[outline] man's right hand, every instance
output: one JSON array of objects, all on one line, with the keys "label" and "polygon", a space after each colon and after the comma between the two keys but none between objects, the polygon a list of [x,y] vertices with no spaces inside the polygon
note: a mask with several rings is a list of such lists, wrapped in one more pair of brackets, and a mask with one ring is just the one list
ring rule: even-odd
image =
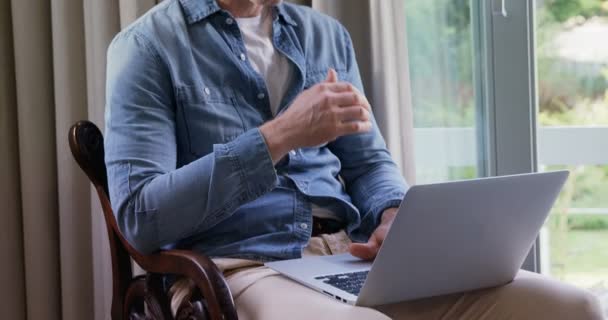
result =
[{"label": "man's right hand", "polygon": [[369,131],[372,126],[370,118],[371,109],[366,99],[354,86],[346,82],[338,82],[336,70],[330,69],[326,80],[304,91],[298,96],[284,113],[261,126],[260,130],[266,140],[273,162],[276,163],[291,150],[302,147],[310,147],[319,145],[332,141],[341,136]]}]

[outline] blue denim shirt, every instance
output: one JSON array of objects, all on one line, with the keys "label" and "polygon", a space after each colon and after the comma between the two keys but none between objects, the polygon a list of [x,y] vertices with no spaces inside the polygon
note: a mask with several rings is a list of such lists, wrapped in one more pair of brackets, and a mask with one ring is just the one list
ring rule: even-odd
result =
[{"label": "blue denim shirt", "polygon": [[[111,202],[120,228],[130,243],[143,254],[167,247],[199,250],[207,255],[269,260],[299,257],[311,234],[311,202],[332,208],[347,223],[346,230],[354,241],[365,241],[378,224],[383,209],[398,206],[406,191],[406,184],[389,154],[377,126],[369,133],[345,136],[318,147],[294,150],[277,165],[273,164],[259,126],[272,119],[266,86],[262,77],[252,68],[237,24],[229,12],[221,9],[214,0],[166,0],[119,34],[109,47],[107,77],[106,139],[105,149]],[[279,108],[279,114],[302,91],[324,80],[329,68],[337,70],[339,77],[363,90],[351,40],[344,27],[335,20],[305,7],[282,3],[273,9],[273,44],[294,66],[295,76]]]}]

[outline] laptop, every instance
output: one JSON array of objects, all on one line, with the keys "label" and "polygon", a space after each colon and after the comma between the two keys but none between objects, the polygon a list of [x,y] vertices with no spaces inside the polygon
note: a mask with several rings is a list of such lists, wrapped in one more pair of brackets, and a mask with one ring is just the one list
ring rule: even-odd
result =
[{"label": "laptop", "polygon": [[268,267],[277,271],[283,275],[339,301],[349,304],[369,307],[422,298],[497,286],[511,282],[521,267],[562,187],[568,176],[567,170],[547,173],[534,173],[413,186],[406,193],[392,226],[374,261],[364,261],[347,254],[328,256],[309,257],[265,263]]}]

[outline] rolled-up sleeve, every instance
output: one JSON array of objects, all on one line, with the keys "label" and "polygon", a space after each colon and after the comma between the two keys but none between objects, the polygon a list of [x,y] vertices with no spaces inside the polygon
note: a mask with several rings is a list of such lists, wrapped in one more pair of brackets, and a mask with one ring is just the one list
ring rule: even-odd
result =
[{"label": "rolled-up sleeve", "polygon": [[[340,137],[329,145],[332,152],[338,156],[342,165],[340,175],[344,179],[347,191],[351,197],[355,206],[361,211],[362,219],[359,228],[352,233],[356,239],[358,235],[365,237],[369,236],[379,224],[382,212],[387,208],[399,206],[407,189],[407,185],[398,168],[392,159],[384,140],[372,115],[373,128],[370,132]],[[363,93],[363,87],[351,40],[346,30],[343,28],[347,66],[347,73],[341,76],[342,80],[350,82]]]},{"label": "rolled-up sleeve", "polygon": [[142,253],[148,253],[184,238],[208,229],[229,217],[238,207],[272,190],[276,184],[277,176],[263,136],[257,128],[249,130],[228,143],[213,145],[213,152],[177,169],[177,147],[174,92],[168,67],[148,39],[132,30],[119,34],[111,44],[108,53],[106,127],[106,161],[111,202],[119,227],[129,242]]}]

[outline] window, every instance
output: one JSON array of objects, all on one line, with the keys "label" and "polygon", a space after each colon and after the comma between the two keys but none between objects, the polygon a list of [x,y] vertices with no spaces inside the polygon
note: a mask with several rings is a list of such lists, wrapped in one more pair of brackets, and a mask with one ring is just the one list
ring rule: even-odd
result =
[{"label": "window", "polygon": [[538,77],[538,162],[540,170],[569,169],[571,175],[542,233],[541,241],[541,271],[578,286],[590,289],[603,299],[608,301],[608,142],[608,41],[608,1],[600,0],[537,1],[536,45]]},{"label": "window", "polygon": [[406,12],[408,47],[415,134],[414,140],[417,184],[458,179],[472,178],[483,175],[483,164],[477,163],[478,155],[478,130],[477,102],[474,74],[475,46],[470,0],[446,1],[407,0],[405,6]]},{"label": "window", "polygon": [[608,310],[608,40],[608,0],[532,0],[520,1],[498,0],[406,0],[407,33],[414,116],[417,183],[560,169],[570,169],[571,176],[541,233],[541,238],[524,264],[524,269],[540,271],[595,292]]}]

